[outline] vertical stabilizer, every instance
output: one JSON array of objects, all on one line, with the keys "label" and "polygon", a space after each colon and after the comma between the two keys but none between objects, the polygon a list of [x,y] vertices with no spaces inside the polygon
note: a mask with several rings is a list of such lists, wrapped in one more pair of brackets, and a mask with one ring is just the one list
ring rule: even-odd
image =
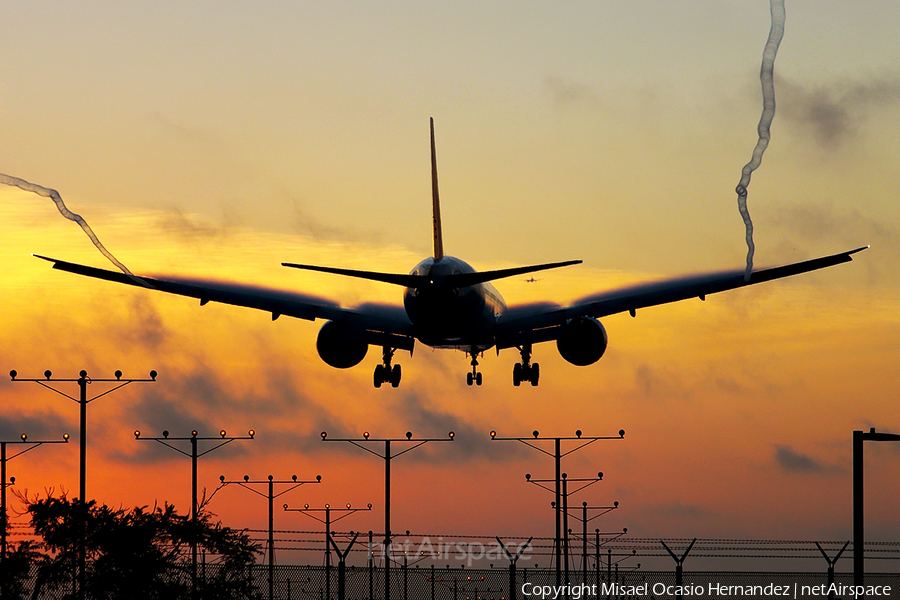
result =
[{"label": "vertical stabilizer", "polygon": [[443,248],[441,222],[440,208],[438,186],[437,169],[433,118],[430,119],[431,139],[431,154],[432,176],[433,208],[433,236],[434,252],[433,257],[436,261],[441,259],[444,255]]}]

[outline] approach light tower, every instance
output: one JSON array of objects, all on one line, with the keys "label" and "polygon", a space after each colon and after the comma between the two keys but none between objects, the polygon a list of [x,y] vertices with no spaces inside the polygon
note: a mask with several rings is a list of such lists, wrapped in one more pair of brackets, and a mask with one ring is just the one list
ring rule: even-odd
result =
[{"label": "approach light tower", "polygon": [[[7,557],[7,532],[8,526],[6,502],[7,496],[7,487],[15,485],[15,477],[11,477],[7,481],[7,462],[19,456],[44,444],[57,443],[68,443],[70,437],[66,432],[60,440],[36,440],[28,441],[26,434],[22,434],[19,441],[10,441],[4,440],[0,441],[0,566],[4,565]],[[7,598],[7,577],[0,577],[0,598]],[[14,454],[8,457],[7,444],[13,444],[21,448]]]},{"label": "approach light tower", "polygon": [[[247,440],[254,439],[255,431],[250,429],[247,436],[228,437],[224,429],[219,431],[219,437],[200,437],[197,430],[193,430],[190,437],[169,437],[169,431],[164,429],[162,437],[141,437],[141,430],[134,430],[134,436],[137,441],[155,441],[183,455],[190,457],[192,461],[192,500],[191,517],[192,527],[191,546],[192,584],[191,599],[196,598],[197,564],[197,531],[199,506],[198,502],[197,481],[198,475],[197,464],[198,458],[210,453],[236,440]],[[198,441],[212,441],[219,442],[212,447],[202,452],[198,452]],[[181,441],[190,441],[191,450],[189,454],[171,443]]]},{"label": "approach light tower", "polygon": [[[82,510],[86,510],[86,450],[87,428],[87,404],[122,388],[131,383],[140,382],[155,382],[158,374],[154,369],[149,372],[150,378],[123,379],[123,374],[121,370],[115,370],[114,379],[98,378],[90,378],[86,370],[80,370],[78,379],[64,378],[52,379],[52,373],[49,369],[44,371],[44,379],[29,378],[25,379],[17,379],[18,372],[14,369],[9,372],[12,381],[34,382],[80,405],[80,424],[79,441],[80,445],[79,490],[79,498]],[[86,531],[86,513],[82,517],[79,553],[79,570],[78,574],[79,588],[78,597],[82,600],[86,597],[86,549],[85,545]],[[56,383],[73,383],[77,383],[80,392],[78,399],[50,385]],[[114,384],[111,388],[91,398],[87,394],[87,386],[94,383],[109,383]]]},{"label": "approach light tower", "polygon": [[[299,512],[324,524],[325,528],[325,555],[326,579],[325,597],[330,599],[331,565],[331,546],[333,545],[341,562],[355,541],[359,533],[357,532],[348,548],[342,553],[337,547],[331,533],[331,524],[341,520],[359,511],[371,511],[373,505],[369,502],[365,508],[352,507],[350,503],[346,503],[346,508],[332,508],[327,502],[323,508],[310,508],[310,504],[305,504],[302,509],[290,508],[287,503],[283,505],[284,511]],[[325,513],[324,520],[313,513]],[[332,519],[332,512],[340,513],[337,518]],[[339,592],[339,598],[343,598],[343,594]]]},{"label": "approach light tower", "polygon": [[[275,561],[274,532],[274,499],[283,495],[305,484],[321,484],[322,476],[318,474],[314,480],[299,480],[295,474],[290,480],[275,480],[272,474],[265,480],[251,480],[249,475],[245,475],[242,481],[226,481],[225,475],[220,475],[220,486],[214,491],[209,500],[221,489],[232,484],[238,485],[268,500],[268,549],[269,553],[268,560],[268,600],[274,599],[274,567]],[[274,485],[288,485],[289,487],[276,494],[274,490]],[[251,487],[255,485],[267,485],[267,494]]]},{"label": "approach light tower", "polygon": [[[521,437],[497,437],[497,431],[490,431],[491,440],[508,441],[517,441],[555,459],[555,505],[556,513],[555,536],[556,560],[556,586],[562,585],[562,572],[561,567],[562,551],[561,547],[562,535],[561,529],[562,525],[562,513],[561,496],[562,492],[561,459],[599,440],[624,439],[625,429],[620,429],[617,436],[583,436],[580,429],[575,432],[575,437],[541,437],[538,430],[533,430],[531,438]],[[554,449],[552,453],[533,443],[535,441],[554,441]],[[579,444],[564,453],[561,449],[563,441],[575,441]]]},{"label": "approach light tower", "polygon": [[[562,529],[563,533],[562,554],[564,562],[564,579],[565,585],[569,585],[569,536],[570,530],[568,526],[568,499],[569,495],[574,494],[598,482],[603,480],[603,473],[599,471],[596,478],[568,478],[568,474],[564,472],[561,476],[562,480],[562,490],[561,494],[562,502]],[[553,492],[550,488],[541,484],[555,482],[555,480],[546,480],[532,479],[531,474],[526,474],[525,477],[527,482],[534,484],[541,488]],[[570,482],[580,484],[574,491],[569,491],[568,486]],[[551,507],[557,510],[559,508],[556,502],[551,502]]]},{"label": "approach light tower", "polygon": [[[95,400],[112,393],[132,383],[139,382],[155,382],[158,374],[154,369],[149,372],[150,378],[123,379],[123,374],[121,370],[115,370],[114,379],[96,378],[89,377],[86,370],[81,370],[77,379],[69,378],[61,378],[53,379],[51,370],[45,370],[43,379],[30,378],[26,379],[17,378],[18,373],[15,369],[9,372],[12,382],[34,382],[54,392],[79,404],[80,408],[80,500],[83,506],[86,501],[86,437],[87,405]],[[94,383],[110,383],[114,384],[111,388],[91,398],[87,398],[87,386]],[[59,383],[73,383],[77,383],[80,393],[78,399],[62,391],[50,384]]]},{"label": "approach light tower", "polygon": [[[588,563],[588,523],[614,510],[618,509],[619,505],[619,501],[614,501],[613,505],[609,506],[589,506],[587,501],[582,502],[582,517],[573,516],[582,523],[582,562],[583,582],[587,583]],[[590,517],[588,517],[588,511],[601,511]]]},{"label": "approach light tower", "polygon": [[[455,438],[455,433],[450,431],[447,438],[414,438],[412,432],[407,432],[405,438],[370,438],[369,432],[364,432],[363,438],[351,438],[327,439],[327,432],[320,433],[322,441],[337,441],[350,443],[367,452],[384,460],[385,464],[385,529],[384,533],[385,565],[385,600],[390,599],[390,563],[391,557],[390,553],[391,539],[390,506],[391,460],[415,449],[429,442],[452,442]],[[409,443],[413,445],[395,454],[391,454],[391,442],[398,443]],[[379,443],[384,442],[384,453],[382,454],[366,446],[367,443]]]}]

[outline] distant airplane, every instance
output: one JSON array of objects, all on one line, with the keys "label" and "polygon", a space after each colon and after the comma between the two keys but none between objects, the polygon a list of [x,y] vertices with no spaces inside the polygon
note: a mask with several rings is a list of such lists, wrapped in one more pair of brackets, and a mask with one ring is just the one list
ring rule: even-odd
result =
[{"label": "distant airplane", "polygon": [[533,283],[539,281],[541,280],[539,279],[537,279],[533,277],[526,279],[523,281],[529,283]]},{"label": "distant airplane", "polygon": [[518,348],[522,361],[514,365],[512,377],[514,387],[526,382],[537,387],[540,375],[539,364],[531,362],[534,343],[555,341],[560,355],[571,364],[582,366],[593,364],[603,356],[608,344],[607,333],[599,318],[627,311],[634,317],[638,309],[693,298],[704,300],[707,295],[828,267],[853,260],[851,256],[867,246],[829,256],[752,272],[748,281],[743,270],[708,273],[641,284],[584,298],[567,308],[549,302],[509,308],[489,281],[581,263],[576,260],[480,272],[461,260],[444,254],[443,248],[433,122],[431,118],[431,155],[433,210],[433,256],[423,260],[407,275],[288,263],[283,266],[378,281],[404,287],[403,307],[366,304],[350,309],[322,299],[300,294],[242,285],[172,278],[160,279],[138,277],[35,255],[54,264],[52,268],[87,276],[199,299],[201,306],[213,301],[271,312],[273,320],[283,315],[309,320],[325,319],[317,338],[317,351],[324,362],[335,368],[350,368],[363,361],[370,345],[382,347],[382,362],[374,369],[374,387],[387,383],[396,388],[401,381],[401,367],[391,362],[397,349],[412,352],[417,340],[425,346],[463,350],[472,361],[466,384],[483,384],[477,358],[489,349]]}]

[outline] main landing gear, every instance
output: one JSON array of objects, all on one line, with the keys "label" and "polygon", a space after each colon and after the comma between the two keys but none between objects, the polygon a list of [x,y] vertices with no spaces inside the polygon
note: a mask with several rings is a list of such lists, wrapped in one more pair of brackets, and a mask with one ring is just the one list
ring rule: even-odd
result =
[{"label": "main landing gear", "polygon": [[374,373],[374,388],[380,388],[383,383],[390,383],[393,388],[398,388],[401,378],[401,368],[399,364],[391,366],[392,359],[395,349],[385,346],[383,349],[383,364],[376,366]]},{"label": "main landing gear", "polygon": [[531,344],[526,344],[518,348],[522,358],[522,362],[514,364],[513,373],[513,385],[518,387],[523,381],[531,383],[532,386],[537,386],[539,381],[540,373],[539,363],[530,363],[532,348]]},{"label": "main landing gear", "polygon": [[474,384],[478,386],[482,386],[482,374],[477,371],[478,362],[477,359],[477,353],[473,352],[467,353],[472,357],[471,360],[472,371],[469,373],[467,373],[466,380],[468,386],[472,386],[474,382]]}]

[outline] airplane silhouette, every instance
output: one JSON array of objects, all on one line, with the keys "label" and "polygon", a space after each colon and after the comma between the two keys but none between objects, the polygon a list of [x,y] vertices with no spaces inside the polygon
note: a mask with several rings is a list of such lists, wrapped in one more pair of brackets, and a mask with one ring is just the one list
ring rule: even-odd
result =
[{"label": "airplane silhouette", "polygon": [[550,303],[532,304],[509,308],[490,281],[581,263],[575,260],[480,272],[461,260],[444,254],[443,248],[433,118],[430,122],[433,214],[433,256],[423,260],[406,275],[283,262],[282,266],[372,280],[404,287],[403,307],[366,304],[353,308],[343,308],[333,302],[306,295],[237,284],[174,278],[157,279],[130,275],[35,255],[53,263],[53,268],[82,275],[199,299],[202,306],[212,301],[271,312],[273,321],[282,315],[313,321],[324,319],[315,344],[322,360],[332,367],[346,369],[361,363],[371,345],[382,347],[382,363],[375,367],[373,382],[376,388],[387,382],[397,388],[401,379],[401,367],[391,362],[397,349],[412,353],[416,340],[429,347],[459,349],[471,358],[466,384],[483,384],[477,358],[489,349],[518,348],[522,360],[513,367],[513,386],[526,382],[537,387],[540,376],[539,364],[531,361],[534,344],[555,341],[560,355],[571,364],[585,367],[601,359],[608,345],[608,335],[599,318],[627,311],[634,317],[638,309],[693,298],[704,300],[707,295],[791,276],[851,261],[851,256],[869,246],[832,255],[777,267],[754,270],[748,279],[743,270],[722,271],[674,278],[631,286],[590,296],[566,307]]}]

